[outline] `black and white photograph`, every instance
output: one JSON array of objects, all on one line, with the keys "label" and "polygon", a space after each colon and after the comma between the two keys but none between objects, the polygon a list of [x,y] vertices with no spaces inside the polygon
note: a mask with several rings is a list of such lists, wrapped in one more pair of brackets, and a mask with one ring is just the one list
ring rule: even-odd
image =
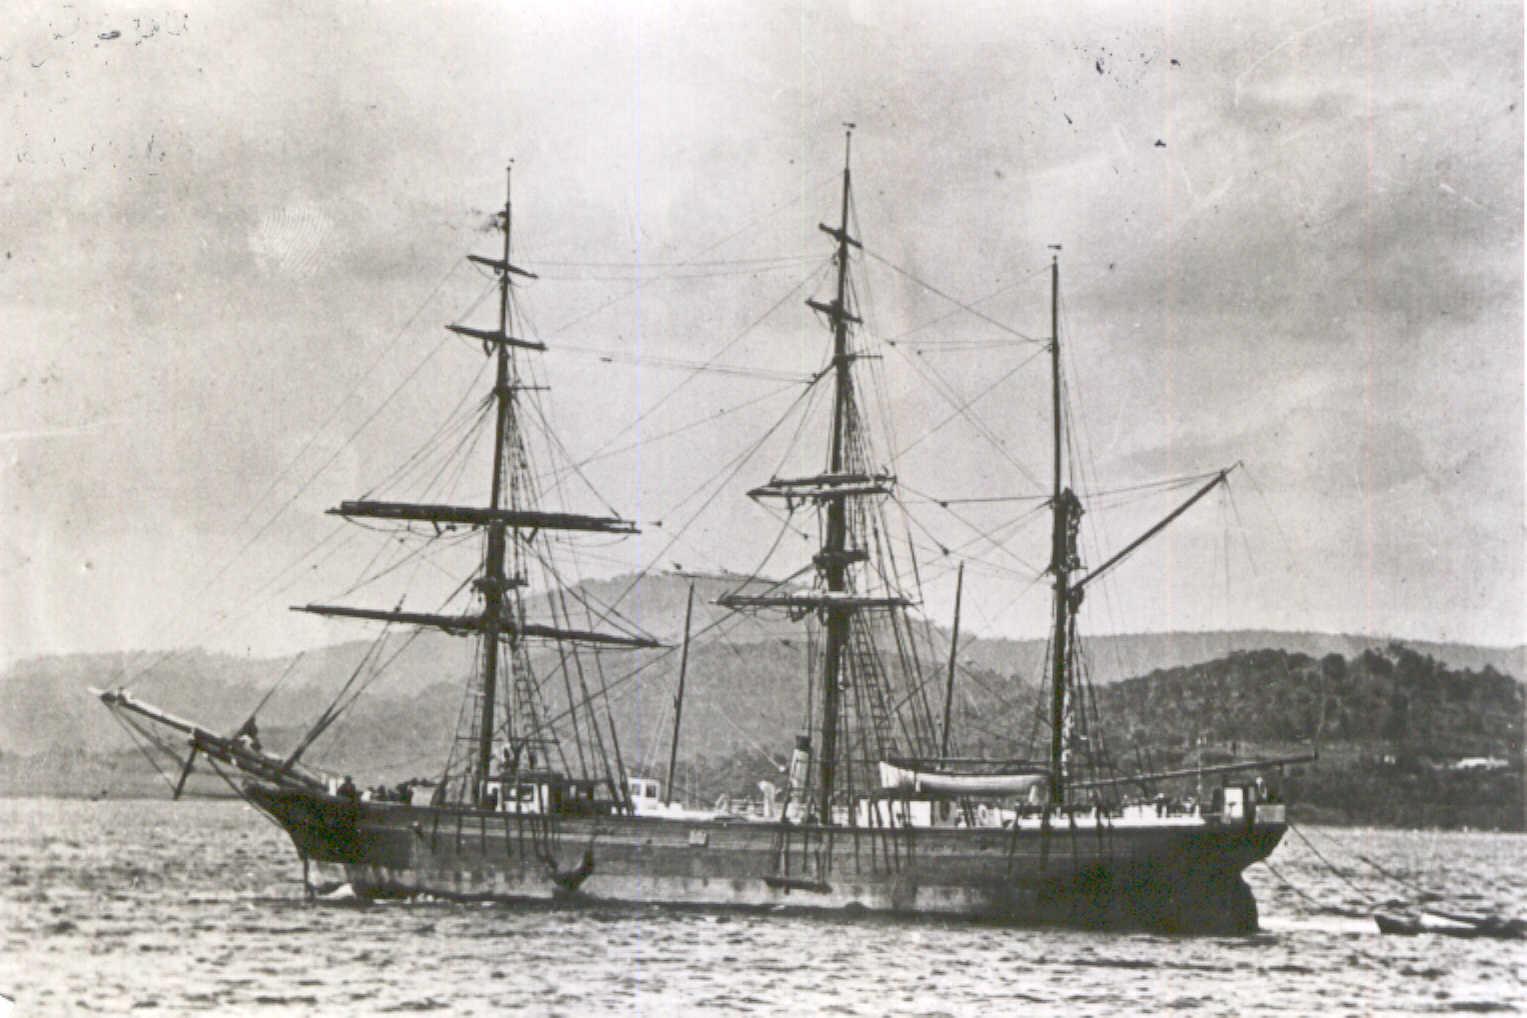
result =
[{"label": "black and white photograph", "polygon": [[102,1015],[1394,1016],[1521,1013],[1527,1009],[1527,380],[1524,370],[1524,5],[1515,1],[738,0],[19,1],[0,29],[0,1018]]}]

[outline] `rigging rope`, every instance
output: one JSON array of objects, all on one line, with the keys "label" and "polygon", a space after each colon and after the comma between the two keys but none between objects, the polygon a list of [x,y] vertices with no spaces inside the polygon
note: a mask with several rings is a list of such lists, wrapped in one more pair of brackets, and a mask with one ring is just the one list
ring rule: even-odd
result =
[{"label": "rigging rope", "polygon": [[786,261],[809,261],[817,257],[817,252],[804,252],[794,255],[780,255],[745,259],[713,260],[689,259],[673,262],[636,261],[632,262],[598,261],[535,260],[536,266],[557,267],[626,268],[659,267],[667,268],[714,265],[733,266],[764,264]]},{"label": "rigging rope", "polygon": [[[441,338],[404,378],[383,399],[373,410],[340,444],[336,449],[298,488],[277,510],[200,589],[198,593],[203,592],[220,577],[223,571],[259,539],[307,489],[326,470],[343,455],[355,438],[370,425],[402,390],[407,386],[454,335],[447,331]],[[473,304],[474,309],[486,296],[486,292]]]},{"label": "rigging rope", "polygon": [[[280,506],[244,544],[215,569],[212,575],[192,596],[197,598],[218,581],[231,565],[280,518],[300,495],[376,417],[380,412],[454,334],[448,332],[418,365],[340,446],[339,450],[315,471],[293,496]],[[260,498],[270,491],[302,457],[348,402],[350,398],[420,317],[431,302],[463,264],[460,259],[453,259],[448,269],[384,348],[372,361],[346,395],[288,464],[273,478]],[[811,187],[806,188],[786,202],[778,203],[734,231],[698,252],[695,257],[677,264],[702,264],[699,258],[752,228],[755,223],[784,208],[802,201],[828,181],[837,179],[834,173]],[[189,647],[164,651],[129,678],[118,683],[124,685],[138,682],[168,660],[186,653]],[[630,294],[623,294],[565,323],[552,333],[557,335]],[[495,287],[491,284],[460,318],[471,313]],[[220,630],[220,626],[201,634],[202,640]],[[253,510],[253,502],[251,508],[239,525],[246,521]],[[225,617],[225,625],[234,620]],[[246,605],[253,596],[245,599]]]},{"label": "rigging rope", "polygon": [[990,427],[966,405],[962,407],[958,392],[925,360],[913,357],[899,347],[893,347],[904,360],[913,367],[950,406],[955,407],[957,411],[971,426],[995,451],[1010,463],[1031,483],[1038,487],[1044,486],[1028,468],[1009,451]]},{"label": "rigging rope", "polygon": [[[739,342],[831,265],[829,259],[783,295],[772,305],[735,335],[705,362],[706,366],[712,364]],[[615,442],[631,431],[639,427],[641,423],[663,406],[699,374],[699,370],[692,370],[689,375],[682,379],[671,389],[614,434],[602,445],[593,452],[590,456],[600,456]],[[814,383],[814,379],[806,384],[808,392]]]},{"label": "rigging rope", "polygon": [[[678,647],[668,646],[652,656],[623,675],[609,682],[605,695],[619,687],[625,686],[650,668],[665,660],[678,651]],[[724,625],[735,625],[745,613],[733,613],[711,623],[692,635],[692,640]],[[788,583],[812,567],[808,565],[793,575],[769,584],[765,589],[765,593],[770,592]],[[565,711],[543,723],[547,725],[554,725],[569,713]],[[580,702],[577,706],[581,707],[592,702],[596,698],[590,697]]]},{"label": "rigging rope", "polygon": [[864,253],[916,284],[955,305],[962,310],[1025,342],[1048,345],[1048,341],[1029,336],[989,316],[975,307],[952,296],[866,247]]},{"label": "rigging rope", "polygon": [[1333,864],[1303,833],[1298,827],[1290,823],[1287,828],[1297,835],[1305,845],[1328,870],[1350,888],[1370,906],[1374,904],[1372,897],[1364,890],[1356,885],[1347,875]]},{"label": "rigging rope", "polygon": [[[373,574],[365,576],[346,589],[333,596],[333,600],[340,600],[369,585],[409,563],[431,549],[432,545],[444,536],[439,535],[430,537],[394,562]],[[477,535],[469,531],[454,536],[444,543],[456,547]],[[390,545],[384,544],[381,550],[385,551]]]},{"label": "rigging rope", "polygon": [[954,411],[932,427],[924,432],[916,439],[893,454],[892,459],[894,460],[917,446],[957,418],[961,416],[971,407],[1038,357],[1044,355],[1042,350],[1031,355],[1003,374],[961,405],[957,406]]},{"label": "rigging rope", "polygon": [[720,417],[743,410],[795,388],[796,383],[790,383],[733,406],[721,409],[712,414],[653,436],[647,436],[625,445],[588,456],[578,462],[538,476],[540,482],[560,483],[561,476],[575,466],[580,467],[633,450],[652,446],[656,443],[708,424],[712,424]]},{"label": "rigging rope", "polygon": [[702,492],[720,477],[720,483],[695,511],[673,534],[646,566],[637,572],[615,600],[618,605],[634,588],[671,550],[700,516],[719,495],[722,488],[732,480],[776,431],[793,410],[813,389],[814,385],[803,390],[786,410],[784,414],[750,446],[674,505],[672,512]]},{"label": "rigging rope", "polygon": [[536,262],[540,280],[545,281],[572,282],[632,282],[643,286],[656,283],[751,276],[755,278],[764,274],[793,268],[806,258],[797,257],[770,263],[709,270],[684,271],[672,270],[649,273],[641,271],[640,265],[635,271],[603,274],[549,273],[540,271],[545,262]]},{"label": "rigging rope", "polygon": [[[140,729],[123,717],[115,710],[110,710],[111,715],[128,735],[130,740],[172,791],[175,787],[175,783],[160,767],[158,763],[149,752],[146,745],[140,741],[140,736],[146,741],[151,739],[148,733]],[[156,739],[151,740],[164,752],[165,747]]]},{"label": "rigging rope", "polygon": [[[1027,571],[1025,575],[1031,575],[1042,570],[1022,558],[991,536],[997,531],[984,530],[945,505],[939,505],[943,510],[974,533],[977,540],[984,540],[995,548],[1011,558]],[[946,555],[950,553],[926,527],[919,523],[926,534],[940,544],[941,553]],[[930,498],[927,494],[911,487],[903,482],[901,487],[925,499]],[[901,502],[899,496],[893,496],[910,519],[914,519],[908,506]],[[1030,510],[1017,519],[1023,519],[1034,511]]]},{"label": "rigging rope", "polygon": [[1294,884],[1275,867],[1270,860],[1265,858],[1260,861],[1283,885],[1309,904],[1317,913],[1343,916],[1347,918],[1367,918],[1366,914],[1349,909],[1325,905]]},{"label": "rigging rope", "polygon": [[[801,202],[821,188],[828,182],[838,179],[836,173],[802,189],[800,193],[787,201],[779,202],[744,224],[736,230],[702,249],[693,258],[678,262],[679,267],[693,262],[750,230],[758,223],[784,209]],[[640,283],[627,291],[617,295],[586,312],[576,316],[545,334],[549,336],[560,335],[573,326],[588,319],[619,302],[639,293],[640,287]]]},{"label": "rigging rope", "polygon": [[[890,401],[880,358],[869,359],[869,375],[876,397],[875,407],[879,410],[880,424],[888,449],[896,449],[900,444],[893,417],[890,412]],[[866,335],[873,337],[879,335],[878,320],[878,305],[874,298],[870,276],[866,271],[862,276],[866,300],[859,310]],[[857,192],[851,191],[849,209],[854,233],[862,239],[863,231],[860,221]],[[858,279],[850,274],[848,279],[854,299],[858,301]],[[896,473],[897,455],[893,451],[887,460],[892,473]]]},{"label": "rigging rope", "polygon": [[334,406],[330,413],[309,436],[307,440],[282,470],[273,477],[264,490],[251,501],[250,510],[233,526],[234,531],[240,529],[253,514],[254,506],[258,504],[308,451],[348,402],[418,319],[429,304],[463,263],[460,259],[452,259],[451,265],[415,310],[377,355],[371,361],[344,396]]},{"label": "rigging rope", "polygon": [[[453,334],[446,332],[409,373],[338,447],[333,454],[318,467],[232,555],[228,557],[194,593],[192,597],[198,597],[207,592],[248,549],[253,546],[296,501],[318,477],[342,455],[351,443],[413,379],[444,345]],[[118,683],[123,686],[138,682],[166,661],[188,652],[191,648],[182,648],[164,652],[128,679]],[[386,350],[391,348],[423,311],[424,307],[449,277],[449,272],[399,332]],[[473,304],[473,309],[488,295],[486,290]],[[201,638],[205,638],[218,630],[202,631]],[[245,599],[246,604],[252,599],[252,595]]]},{"label": "rigging rope", "polygon": [[[477,389],[492,360],[484,358],[473,378],[447,416],[432,434],[411,454],[402,461],[390,474],[371,486],[361,497],[365,499],[371,497],[372,493],[396,481],[400,481],[434,446],[436,442],[441,441],[450,428],[462,426],[456,419]],[[489,400],[479,400],[481,410],[485,413]]]},{"label": "rigging rope", "polygon": [[717,365],[710,362],[635,354],[615,350],[559,344],[551,352],[565,352],[597,356],[601,361],[611,363],[618,362],[643,367],[686,369],[696,372],[772,381],[784,381],[798,383],[805,383],[810,377],[794,372],[726,365]]}]

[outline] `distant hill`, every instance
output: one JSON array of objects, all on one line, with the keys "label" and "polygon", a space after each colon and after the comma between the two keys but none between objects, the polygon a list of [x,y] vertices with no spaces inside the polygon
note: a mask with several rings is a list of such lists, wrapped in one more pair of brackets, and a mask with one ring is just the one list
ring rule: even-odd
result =
[{"label": "distant hill", "polygon": [[[171,654],[102,654],[53,656],[20,661],[0,677],[0,752],[30,754],[52,749],[78,750],[126,744],[118,723],[88,693],[88,687],[113,687],[123,682],[147,700],[213,728],[238,726],[289,667],[292,671],[261,714],[262,722],[274,726],[305,724],[318,714],[344,679],[357,668],[370,644],[356,642],[337,645],[303,655],[293,668],[293,658],[263,659],[212,653],[197,649]],[[465,641],[433,636],[416,641],[399,658],[392,674],[377,683],[376,692],[381,700],[396,701],[434,681],[456,681],[471,665],[471,649]]]},{"label": "distant hill", "polygon": [[[1089,635],[1085,642],[1092,681],[1106,684],[1152,671],[1208,661],[1242,651],[1276,649],[1318,658],[1333,653],[1350,657],[1368,650],[1382,650],[1397,641],[1454,669],[1483,670],[1486,666],[1527,682],[1527,645],[1501,647],[1333,633],[1247,629],[1240,630]],[[631,576],[581,584],[596,605],[620,600],[622,613],[648,632],[673,642],[680,638],[689,577],[656,573],[633,584]],[[985,637],[967,631],[961,641],[961,659],[998,674],[1036,678],[1043,668],[1047,639],[1016,639]],[[722,615],[710,602],[744,581],[739,577],[696,577],[697,631],[707,619]],[[800,624],[780,617],[759,618],[739,627],[739,642],[756,642],[770,637],[799,638]],[[947,648],[947,630],[937,625],[927,626],[940,648]]]},{"label": "distant hill", "polygon": [[[1104,684],[1142,675],[1156,669],[1179,667],[1251,650],[1274,649],[1316,658],[1335,653],[1349,658],[1369,650],[1382,650],[1396,642],[1395,638],[1340,634],[1262,630],[1233,630],[1225,631],[1149,633],[1089,636],[1084,643],[1092,681]],[[1456,669],[1482,670],[1487,666],[1522,681],[1527,674],[1527,646],[1497,647],[1415,640],[1399,640],[1405,646]],[[1002,672],[1037,677],[1042,670],[1047,643],[1044,639],[1022,640],[975,638],[962,641],[961,657]]]},{"label": "distant hill", "polygon": [[[1404,698],[1416,719],[1452,718],[1450,737],[1426,742],[1429,754],[1445,743],[1462,755],[1514,754],[1520,760],[1520,743],[1469,711],[1507,709],[1509,697],[1500,688],[1521,691],[1523,650],[1406,641],[1403,647],[1365,636],[1251,631],[1130,635],[1090,638],[1086,660],[1101,704],[1125,726],[1114,732],[1120,746],[1139,744],[1138,732],[1152,731],[1151,752],[1165,759],[1191,737],[1260,745],[1291,741],[1310,726],[1304,688],[1288,682],[1272,663],[1302,675],[1312,661],[1427,660],[1429,680],[1455,697],[1434,703],[1402,688],[1375,691],[1367,665],[1349,665],[1350,690],[1336,690],[1319,727],[1326,737],[1373,756],[1395,756],[1392,745],[1357,721],[1393,715],[1395,697]],[[288,658],[258,659],[193,650],[171,654],[73,655],[22,660],[0,677],[0,791],[65,785],[81,764],[58,767],[59,755],[117,754],[134,748],[114,718],[87,694],[86,687],[128,684],[142,698],[215,728],[230,729],[244,720],[279,678],[282,685],[258,715],[267,745],[291,746],[366,658],[371,643],[355,640]],[[735,623],[723,640],[705,627],[723,615],[708,603],[740,581],[722,577],[697,581],[697,612],[680,757],[693,761],[745,761],[732,767],[739,777],[770,756],[778,763],[805,716],[806,639],[800,623],[748,619]],[[439,772],[451,743],[474,662],[471,641],[430,632],[393,634],[382,655],[398,657],[349,714],[314,746],[310,759],[331,768],[391,780]],[[968,748],[1021,754],[1033,725],[1044,642],[973,637],[962,640],[956,702],[957,731]],[[627,769],[650,769],[666,760],[672,691],[679,655],[670,653],[629,679],[628,672],[657,654],[600,654],[601,670],[583,677],[591,688],[616,683],[612,706]],[[630,577],[586,584],[582,592],[596,614],[620,598],[624,620],[671,643],[680,636],[688,579],[654,575],[633,586]],[[1179,702],[1141,696],[1139,689],[1170,690],[1228,670],[1208,688]],[[920,634],[937,661],[947,653],[946,634],[930,624]],[[1293,728],[1275,740],[1252,724],[1279,717]],[[1495,699],[1478,700],[1478,683],[1493,684]],[[565,704],[565,690],[552,688],[548,699]],[[128,771],[102,765],[105,778]]]}]

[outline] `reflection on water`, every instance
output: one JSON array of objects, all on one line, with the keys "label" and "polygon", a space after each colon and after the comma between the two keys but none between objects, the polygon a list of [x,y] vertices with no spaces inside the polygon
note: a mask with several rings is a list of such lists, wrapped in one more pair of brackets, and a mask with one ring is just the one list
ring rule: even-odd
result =
[{"label": "reflection on water", "polygon": [[1322,853],[1351,867],[1350,884],[1332,875],[1298,837],[1288,837],[1271,860],[1287,884],[1263,865],[1247,873],[1261,904],[1264,932],[1251,938],[1228,939],[1004,929],[940,922],[678,913],[649,909],[591,911],[427,904],[309,905],[302,900],[299,865],[283,833],[238,802],[0,800],[0,992],[17,998],[17,1015],[154,1013],[377,1015],[440,1011],[454,1015],[741,1014],[774,1015],[1243,1014],[1380,1014],[1515,1013],[1527,998],[1527,943],[1379,936],[1370,920],[1320,912],[1288,884],[1326,905],[1363,910],[1370,902],[1409,893],[1354,858],[1354,850],[1406,881],[1444,891],[1457,905],[1527,913],[1527,838],[1511,835],[1318,829],[1309,834]]}]

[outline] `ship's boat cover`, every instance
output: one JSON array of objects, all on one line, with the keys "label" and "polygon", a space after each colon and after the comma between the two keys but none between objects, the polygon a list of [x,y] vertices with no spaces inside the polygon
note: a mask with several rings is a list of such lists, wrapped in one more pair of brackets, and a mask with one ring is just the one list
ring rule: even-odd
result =
[{"label": "ship's boat cover", "polygon": [[1035,790],[1046,788],[1047,774],[1029,767],[1021,771],[1003,773],[965,772],[949,769],[923,769],[900,765],[882,760],[879,765],[882,788],[907,791],[964,796],[994,796],[1011,797],[1026,796]]}]

